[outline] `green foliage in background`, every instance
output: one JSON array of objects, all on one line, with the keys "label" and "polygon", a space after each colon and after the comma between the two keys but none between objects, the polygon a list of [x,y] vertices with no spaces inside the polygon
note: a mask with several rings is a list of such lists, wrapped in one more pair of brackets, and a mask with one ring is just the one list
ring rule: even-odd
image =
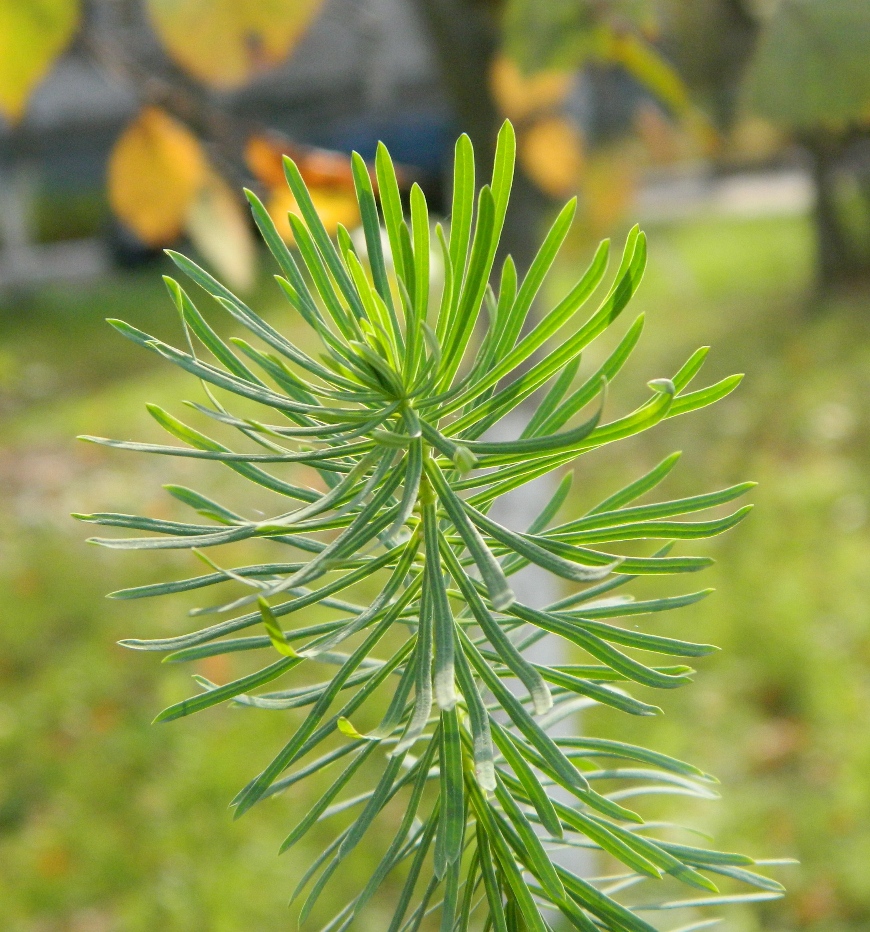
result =
[{"label": "green foliage in background", "polygon": [[[602,424],[606,387],[627,359],[643,328],[639,317],[604,363],[575,387],[581,354],[622,312],[642,279],[646,255],[644,234],[631,230],[616,277],[592,315],[536,362],[531,358],[568,324],[602,282],[607,264],[606,242],[566,297],[526,332],[528,311],[570,227],[575,203],[562,210],[521,283],[510,259],[504,262],[497,296],[488,286],[513,175],[514,137],[506,123],[499,138],[493,181],[480,189],[475,212],[473,154],[466,136],[457,145],[451,236],[436,227],[446,273],[437,314],[430,327],[430,226],[422,191],[412,189],[410,226],[404,222],[391,160],[381,147],[376,172],[398,287],[391,289],[371,179],[359,156],[353,163],[371,278],[346,231],[329,240],[293,161],[284,163],[302,217],[290,217],[307,280],[254,195],[249,195],[257,222],[284,275],[277,279],[289,301],[323,342],[319,361],[298,348],[192,261],[173,253],[176,264],[274,353],[218,337],[177,281],[165,279],[184,325],[188,349],[182,351],[117,320],[120,332],[201,379],[213,405],[193,407],[258,444],[261,452],[237,453],[153,405],[149,413],[185,447],[85,438],[119,449],[223,462],[241,476],[301,505],[271,518],[253,519],[184,486],[167,486],[168,492],[212,523],[195,524],[113,513],[78,516],[93,523],[157,533],[153,537],[96,539],[105,547],[127,550],[193,549],[213,571],[195,578],[123,590],[114,597],[133,600],[234,582],[245,594],[194,613],[234,615],[183,636],[122,642],[135,649],[165,651],[174,663],[255,650],[272,654],[266,666],[221,686],[197,675],[201,693],[165,708],[157,721],[170,721],[228,701],[261,709],[311,708],[284,748],[234,799],[236,815],[342,760],[341,772],[286,838],[281,850],[294,846],[320,819],[362,808],[302,877],[293,899],[318,875],[301,906],[305,918],[329,880],[396,796],[403,800],[403,817],[376,870],[326,927],[347,928],[390,872],[407,861],[407,876],[390,928],[413,928],[440,905],[441,929],[468,928],[480,903],[494,929],[549,928],[541,911],[558,910],[575,928],[652,931],[639,912],[775,898],[781,885],[748,869],[753,859],[646,834],[673,830],[645,820],[621,801],[661,791],[708,797],[710,777],[694,766],[623,741],[549,736],[546,727],[580,708],[598,704],[643,717],[658,711],[617,684],[668,689],[688,683],[689,666],[648,666],[619,647],[678,658],[704,656],[712,647],[621,627],[612,621],[696,603],[706,591],[639,602],[610,592],[641,576],[693,572],[710,560],[669,554],[669,543],[650,555],[615,556],[597,548],[617,541],[699,539],[730,529],[748,510],[697,523],[672,520],[733,501],[749,484],[653,505],[633,504],[666,477],[677,458],[673,455],[578,519],[550,527],[568,492],[568,476],[525,534],[507,529],[486,514],[499,496],[600,447],[716,401],[734,389],[739,376],[688,392],[707,352],[699,349],[671,378],[652,381],[650,398],[631,413]],[[540,611],[516,601],[508,576],[531,562],[583,588]],[[224,568],[203,550],[257,539],[289,549],[297,561]],[[600,848],[620,863],[620,874],[584,879],[551,859],[551,848],[566,845]],[[522,652],[549,632],[565,638],[598,662],[546,667],[529,661]],[[550,386],[519,440],[498,442],[478,438],[548,382]],[[251,693],[299,666],[337,666],[331,678],[275,692]],[[285,416],[283,425],[231,413],[213,392],[214,386]],[[291,463],[312,466],[326,487],[319,491],[289,483],[259,465]],[[658,889],[625,904],[617,893],[666,876],[703,892],[685,896]],[[278,619],[313,605],[329,607],[338,618],[285,631]],[[379,593],[367,606],[333,597],[362,580],[378,581]],[[386,752],[371,790],[345,798],[365,764]],[[369,701],[381,689],[391,697],[378,726],[364,727]],[[709,874],[759,888],[761,893],[721,893]],[[473,351],[475,323],[487,308],[490,325]],[[596,410],[576,427],[561,428],[593,402]],[[551,799],[553,784],[575,797],[572,806]],[[515,677],[525,689],[519,698],[504,683]],[[232,637],[261,624],[264,635]],[[221,365],[199,358],[197,342]],[[424,866],[430,878],[413,898]]]},{"label": "green foliage in background", "polygon": [[870,34],[870,6],[862,0],[828,0],[824,4],[811,0],[779,0],[763,23],[747,78],[747,93],[751,106],[764,117],[791,130],[802,131],[818,127],[839,130],[855,124],[866,125],[870,112],[870,69],[867,65],[868,41]]}]

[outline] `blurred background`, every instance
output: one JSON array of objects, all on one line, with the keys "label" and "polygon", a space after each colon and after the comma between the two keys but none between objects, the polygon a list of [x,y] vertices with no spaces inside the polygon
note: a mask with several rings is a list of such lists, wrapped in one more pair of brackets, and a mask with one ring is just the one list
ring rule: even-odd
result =
[{"label": "blurred background", "polygon": [[[106,553],[88,546],[70,511],[107,510],[174,515],[161,483],[177,481],[249,495],[206,464],[143,458],[74,443],[76,433],[157,440],[145,400],[173,407],[199,387],[117,336],[103,321],[116,315],[165,338],[181,337],[159,275],[170,270],[160,248],[178,245],[201,258],[278,326],[296,332],[241,203],[242,184],[259,191],[280,224],[293,204],[280,176],[281,153],[296,157],[327,226],[357,226],[347,154],[354,148],[370,159],[380,138],[401,164],[403,184],[421,183],[435,212],[448,213],[452,144],[460,130],[470,133],[484,175],[500,120],[512,118],[519,137],[519,168],[505,242],[521,266],[530,259],[557,204],[576,194],[580,207],[572,237],[548,286],[550,299],[560,298],[601,237],[620,239],[635,221],[650,234],[650,263],[634,309],[648,314],[638,356],[613,389],[614,412],[636,401],[647,379],[670,375],[697,345],[713,344],[707,379],[745,371],[744,385],[722,403],[578,464],[571,509],[587,508],[676,449],[687,451],[665,488],[674,497],[754,478],[757,509],[739,531],[694,549],[717,559],[705,579],[718,593],[655,629],[721,645],[724,651],[701,662],[694,687],[656,699],[667,714],[650,721],[589,712],[583,730],[640,742],[690,760],[721,777],[723,802],[698,804],[662,797],[650,811],[691,821],[727,849],[802,861],[781,877],[791,891],[784,900],[729,912],[722,927],[735,932],[856,932],[870,928],[870,439],[870,3],[851,0],[0,0],[0,592],[0,928],[17,932],[251,932],[296,927],[285,904],[296,879],[333,833],[328,824],[279,860],[276,848],[318,787],[274,799],[233,824],[227,802],[288,735],[287,714],[222,708],[160,728],[148,723],[162,707],[192,691],[190,672],[116,647],[119,637],[180,633],[188,603],[106,602],[105,592],[192,571],[190,557]],[[220,682],[232,677],[232,662],[215,657],[196,671]]]}]

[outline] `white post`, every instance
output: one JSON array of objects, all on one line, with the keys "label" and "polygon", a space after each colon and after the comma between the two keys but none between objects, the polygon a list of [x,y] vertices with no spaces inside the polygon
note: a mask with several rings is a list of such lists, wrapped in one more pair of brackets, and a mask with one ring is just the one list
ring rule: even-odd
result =
[{"label": "white post", "polygon": [[[513,530],[524,531],[544,508],[555,492],[556,486],[552,475],[544,475],[507,494],[495,502],[490,513],[493,518]],[[535,608],[541,608],[559,599],[562,594],[554,575],[530,563],[511,577],[511,584],[518,601]],[[548,634],[523,652],[530,660],[542,664],[553,665],[567,663],[564,641],[556,635]],[[566,847],[555,853],[554,859],[580,876],[591,876],[593,872],[593,853],[584,849]],[[488,439],[499,440],[517,439],[528,421],[528,412],[521,410],[507,416],[487,434]],[[579,722],[579,713],[575,713],[555,723],[548,731],[553,736],[566,736],[576,733]],[[568,805],[577,800],[560,787],[553,787],[552,797]],[[525,626],[524,633],[536,630],[531,626]],[[509,681],[518,692],[522,688]]]}]

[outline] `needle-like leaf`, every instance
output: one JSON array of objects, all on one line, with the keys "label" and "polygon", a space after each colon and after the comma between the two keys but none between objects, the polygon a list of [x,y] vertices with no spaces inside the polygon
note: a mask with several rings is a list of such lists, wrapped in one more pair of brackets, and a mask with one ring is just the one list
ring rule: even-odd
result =
[{"label": "needle-like leaf", "polygon": [[[298,716],[286,743],[231,802],[237,818],[258,802],[308,780],[319,785],[281,847],[286,850],[328,819],[346,823],[313,859],[294,891],[305,920],[340,867],[365,843],[375,866],[358,891],[349,892],[322,932],[350,932],[392,871],[406,872],[387,932],[419,931],[436,911],[441,932],[550,932],[550,911],[581,932],[655,932],[641,912],[758,901],[782,895],[779,883],[756,871],[774,864],[659,838],[668,827],[626,807],[663,793],[710,800],[712,778],[687,762],[623,741],[553,731],[579,710],[601,705],[641,717],[661,711],[632,688],[667,689],[686,684],[695,671],[666,658],[705,656],[714,646],[652,633],[635,621],[699,602],[710,590],[632,598],[625,589],[638,577],[696,572],[711,559],[670,553],[675,540],[699,540],[728,531],[749,512],[710,513],[747,493],[752,482],[672,499],[648,500],[676,465],[677,453],[597,503],[585,500],[584,468],[599,447],[627,439],[722,398],[739,384],[740,375],[689,391],[709,352],[702,346],[668,379],[652,379],[648,398],[628,412],[605,409],[606,388],[621,374],[644,329],[641,315],[605,350],[587,348],[617,321],[640,285],[647,257],[645,235],[636,227],[627,235],[618,269],[595,309],[576,320],[604,281],[610,245],[602,242],[585,273],[556,305],[531,317],[575,217],[574,200],[560,211],[523,276],[510,256],[496,262],[512,184],[517,140],[508,121],[498,131],[490,181],[478,180],[471,140],[463,134],[456,145],[450,218],[434,225],[424,192],[379,144],[373,172],[357,153],[349,161],[365,246],[340,223],[332,237],[297,164],[285,158],[285,175],[296,209],[289,216],[292,250],[258,196],[246,191],[256,225],[278,266],[277,285],[311,338],[292,339],[191,260],[171,251],[169,257],[244,333],[225,338],[177,281],[165,279],[181,328],[180,349],[120,321],[109,321],[123,336],[194,377],[209,403],[186,403],[214,428],[215,437],[152,404],[147,408],[175,445],[84,437],[105,447],[227,468],[259,488],[255,519],[249,502],[228,506],[184,485],[165,486],[174,501],[199,515],[192,520],[111,512],[75,515],[80,520],[143,535],[94,540],[112,550],[190,550],[210,567],[205,574],[123,588],[111,597],[125,601],[220,587],[221,599],[188,614],[223,614],[215,623],[178,635],[122,640],[130,649],[167,652],[171,664],[232,655],[262,663],[220,685],[195,673],[201,692],[162,711],[156,720],[170,721],[223,703]],[[568,472],[524,531],[490,515],[496,501],[568,466],[579,474],[573,493]],[[572,583],[572,590],[543,608],[516,600],[509,578],[528,564]],[[593,880],[571,873],[553,854],[555,845],[599,849],[625,866],[628,875]],[[554,665],[531,660],[532,645],[554,633],[589,655]],[[701,898],[622,895],[642,879],[646,890],[666,876],[705,891]],[[222,546],[272,548],[276,555],[246,564],[211,556]],[[272,689],[269,684],[303,664],[314,674]],[[711,875],[755,891],[719,895]],[[626,542],[665,540],[651,555]],[[509,433],[503,419],[523,413],[523,424]],[[327,768],[345,758],[342,769],[327,780]],[[681,931],[707,928],[702,918]]]}]

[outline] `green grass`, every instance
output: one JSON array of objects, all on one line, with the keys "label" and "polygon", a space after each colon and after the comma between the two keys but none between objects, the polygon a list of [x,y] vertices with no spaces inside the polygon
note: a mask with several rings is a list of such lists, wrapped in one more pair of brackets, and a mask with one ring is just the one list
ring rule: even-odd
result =
[{"label": "green grass", "polygon": [[[649,629],[721,645],[723,652],[699,663],[696,686],[656,698],[667,714],[658,720],[635,720],[606,713],[588,715],[585,727],[612,736],[645,737],[652,745],[691,760],[721,777],[723,802],[697,805],[696,824],[715,835],[722,846],[761,856],[795,856],[802,866],[781,871],[791,893],[781,902],[728,916],[726,929],[839,932],[866,928],[870,917],[870,887],[864,870],[870,850],[870,738],[866,726],[870,632],[867,621],[870,569],[868,421],[864,401],[870,376],[870,332],[865,295],[855,294],[816,305],[807,299],[810,231],[796,221],[729,221],[650,230],[650,273],[637,302],[648,313],[646,354],[636,375],[666,376],[697,343],[713,344],[706,381],[734,371],[747,373],[741,389],[713,409],[669,423],[635,448],[635,458],[608,461],[614,487],[676,448],[687,451],[668,483],[679,494],[751,478],[761,483],[750,497],[758,506],[747,521],[720,541],[696,544],[691,552],[710,552],[718,565],[690,582],[717,587],[715,596]],[[591,461],[577,471],[593,488],[580,496],[590,504],[603,490]],[[664,816],[676,817],[677,805],[665,798],[660,805]],[[638,384],[626,373],[621,387]]]},{"label": "green grass", "polygon": [[[177,400],[199,390],[111,332],[100,319],[116,315],[165,336],[175,325],[156,270],[77,291],[48,290],[3,312],[2,367],[5,404],[0,569],[4,595],[0,660],[0,927],[20,932],[75,931],[249,932],[296,927],[285,900],[329,827],[279,859],[276,847],[310,802],[304,795],[277,797],[233,824],[226,804],[286,737],[290,726],[284,715],[221,708],[166,726],[148,724],[160,709],[195,690],[188,671],[114,646],[118,637],[179,632],[189,603],[106,602],[105,591],[191,570],[191,558],[175,555],[142,566],[135,555],[104,553],[83,543],[88,531],[67,518],[69,511],[95,509],[175,515],[160,483],[206,477],[230,498],[243,488],[210,465],[147,458],[73,443],[77,432],[156,440],[158,429],[142,410],[147,399],[181,410]],[[694,687],[656,698],[667,714],[656,720],[589,714],[583,730],[632,738],[687,758],[721,776],[723,802],[691,805],[694,824],[715,833],[720,844],[762,856],[797,856],[803,864],[780,873],[792,892],[780,903],[728,915],[728,932],[859,932],[870,923],[870,731],[866,725],[870,686],[870,448],[865,400],[870,383],[870,319],[861,294],[814,306],[807,300],[811,235],[804,221],[792,220],[700,220],[650,230],[650,269],[633,311],[647,311],[646,333],[630,369],[615,386],[608,409],[616,413],[641,396],[646,379],[670,375],[697,344],[713,344],[706,381],[737,370],[748,373],[741,390],[713,409],[670,422],[629,449],[578,461],[573,508],[591,504],[674,449],[686,450],[667,491],[688,492],[755,478],[757,511],[725,539],[692,547],[717,558],[717,567],[689,582],[718,587],[715,596],[650,627],[719,644],[724,652],[702,661]],[[215,663],[197,669],[220,681],[232,668]],[[28,389],[27,372],[42,377],[42,389]],[[569,256],[559,273],[566,279],[578,266]],[[657,806],[673,814],[675,801],[665,796]],[[272,296],[276,321],[287,313]],[[375,910],[369,928],[383,927]]]}]

